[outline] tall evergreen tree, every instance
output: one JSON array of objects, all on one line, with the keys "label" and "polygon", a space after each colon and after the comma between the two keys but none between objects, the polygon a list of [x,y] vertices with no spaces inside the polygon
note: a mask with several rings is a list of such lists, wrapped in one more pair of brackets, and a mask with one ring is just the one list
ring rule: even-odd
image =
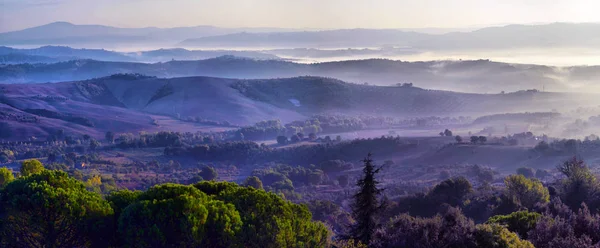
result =
[{"label": "tall evergreen tree", "polygon": [[375,216],[383,207],[378,198],[378,196],[384,191],[376,186],[380,183],[375,179],[375,175],[379,172],[381,168],[376,168],[371,158],[371,154],[370,152],[363,161],[364,165],[363,173],[363,177],[357,181],[357,186],[361,189],[353,196],[352,215],[356,222],[350,228],[349,238],[360,241],[364,244],[368,245],[370,242],[377,225]]}]

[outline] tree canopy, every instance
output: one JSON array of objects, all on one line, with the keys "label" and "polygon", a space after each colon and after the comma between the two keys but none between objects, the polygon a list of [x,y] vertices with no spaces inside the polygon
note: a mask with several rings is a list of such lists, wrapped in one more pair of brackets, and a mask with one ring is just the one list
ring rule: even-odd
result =
[{"label": "tree canopy", "polygon": [[30,160],[27,160],[22,163],[20,170],[20,174],[23,176],[29,176],[29,175],[41,172],[44,168],[43,164],[39,161],[34,159]]},{"label": "tree canopy", "polygon": [[325,247],[328,243],[328,232],[326,227],[321,223],[311,221],[312,216],[307,207],[291,203],[272,193],[250,187],[240,187],[234,183],[224,182],[201,182],[193,186],[215,199],[233,205],[240,214],[242,222],[241,231],[236,235],[245,247]]},{"label": "tree canopy", "polygon": [[97,233],[103,233],[108,225],[105,217],[112,215],[113,211],[108,202],[99,195],[88,191],[82,183],[68,176],[65,172],[57,171],[42,170],[41,172],[17,179],[5,186],[0,195],[0,218],[2,237],[2,241],[10,247],[77,247],[86,246],[94,241],[98,244]]},{"label": "tree canopy", "polygon": [[263,184],[261,180],[258,177],[254,176],[250,176],[245,180],[244,185],[247,186],[252,187],[256,189],[263,189]]},{"label": "tree canopy", "polygon": [[87,190],[84,183],[60,171],[42,169],[40,172],[21,177],[4,185],[0,190],[0,246],[9,247],[203,247],[327,247],[329,243],[329,231],[322,223],[312,221],[312,216],[307,207],[286,201],[276,194],[250,187],[245,187],[232,183],[206,181],[193,185],[167,184],[157,185],[145,191],[120,190],[112,192],[103,199],[100,194]]},{"label": "tree canopy", "polygon": [[218,176],[218,174],[216,170],[212,167],[208,166],[203,166],[199,174],[200,177],[205,180],[215,180]]},{"label": "tree canopy", "polygon": [[529,179],[522,175],[511,175],[506,177],[504,181],[506,186],[506,194],[508,198],[513,200],[517,204],[528,209],[533,209],[536,203],[545,203],[549,202],[549,193],[548,189],[543,186],[541,182],[536,179]]},{"label": "tree canopy", "polygon": [[1,167],[0,170],[0,188],[14,180],[14,176],[12,172],[12,171],[5,167]]},{"label": "tree canopy", "polygon": [[228,247],[235,244],[235,236],[240,229],[241,223],[239,214],[232,205],[228,205],[218,201],[212,201],[208,196],[192,186],[188,186],[173,184],[165,184],[153,187],[139,195],[138,200],[124,209],[119,219],[118,229],[121,234],[126,245],[132,247]]}]

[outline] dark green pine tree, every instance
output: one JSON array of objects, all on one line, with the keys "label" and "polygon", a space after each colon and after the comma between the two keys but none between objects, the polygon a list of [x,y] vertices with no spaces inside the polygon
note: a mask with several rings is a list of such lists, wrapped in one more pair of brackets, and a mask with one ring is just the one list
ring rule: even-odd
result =
[{"label": "dark green pine tree", "polygon": [[350,232],[348,236],[356,241],[360,241],[364,244],[368,245],[377,226],[376,220],[376,216],[383,206],[378,199],[383,190],[376,186],[380,183],[375,179],[375,175],[379,172],[381,168],[375,168],[375,167],[371,158],[371,153],[369,153],[367,157],[362,161],[364,162],[363,177],[357,181],[357,186],[361,189],[353,196],[352,215],[356,222],[350,227]]}]

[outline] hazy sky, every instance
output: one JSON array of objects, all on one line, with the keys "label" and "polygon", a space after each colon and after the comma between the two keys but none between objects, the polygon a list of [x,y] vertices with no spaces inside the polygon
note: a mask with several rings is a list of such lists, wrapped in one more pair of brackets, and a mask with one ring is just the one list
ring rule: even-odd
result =
[{"label": "hazy sky", "polygon": [[100,24],[124,27],[138,27],[153,26],[162,27],[208,25],[231,27],[276,27],[299,28],[415,28],[432,27],[455,28],[517,23],[580,22],[600,22],[600,1],[596,0],[412,0],[408,1],[404,0],[0,0],[0,32],[16,30],[57,21],[66,21],[78,24]]}]

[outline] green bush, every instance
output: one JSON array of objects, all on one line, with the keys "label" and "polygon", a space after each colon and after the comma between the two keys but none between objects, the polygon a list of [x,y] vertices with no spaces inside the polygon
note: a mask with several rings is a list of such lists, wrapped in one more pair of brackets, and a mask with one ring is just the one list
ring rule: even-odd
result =
[{"label": "green bush", "polygon": [[534,248],[533,244],[526,240],[522,240],[514,233],[499,225],[495,224],[485,224],[481,225],[476,225],[475,238],[477,242],[477,247],[496,248]]},{"label": "green bush", "polygon": [[529,179],[522,175],[511,175],[506,177],[504,181],[506,186],[506,196],[511,199],[520,206],[524,207],[528,209],[532,209],[536,203],[545,203],[549,202],[549,193],[548,189],[544,187],[540,181],[536,179]]},{"label": "green bush", "polygon": [[12,171],[5,167],[1,167],[0,170],[0,188],[14,180],[14,176],[12,172]]},{"label": "green bush", "polygon": [[535,228],[537,222],[542,215],[538,213],[525,211],[519,211],[506,215],[497,215],[490,218],[486,223],[489,224],[497,224],[501,225],[505,227],[509,230],[518,234],[522,238],[527,239],[527,233],[531,230]]},{"label": "green bush", "polygon": [[44,170],[44,167],[40,161],[33,159],[32,160],[28,160],[23,162],[21,166],[20,171],[21,176],[30,176],[28,175],[39,173]]}]

